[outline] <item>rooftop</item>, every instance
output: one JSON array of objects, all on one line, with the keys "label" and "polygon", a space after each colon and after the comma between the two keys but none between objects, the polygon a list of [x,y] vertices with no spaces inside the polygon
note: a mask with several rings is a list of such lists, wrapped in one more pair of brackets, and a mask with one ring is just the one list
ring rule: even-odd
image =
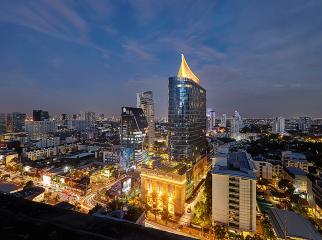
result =
[{"label": "rooftop", "polygon": [[108,219],[104,219],[68,210],[58,208],[48,205],[14,197],[15,196],[0,194],[0,224],[1,239],[25,239],[27,235],[27,239],[41,239],[45,236],[51,239],[85,239],[94,240],[102,239],[111,240],[118,239],[123,240],[130,239],[137,240],[135,239],[146,240],[155,239],[172,240],[176,239],[181,240],[190,238],[154,229],[144,227],[131,223],[115,221]]},{"label": "rooftop", "polygon": [[306,176],[306,172],[303,170],[299,168],[293,167],[288,167],[286,168],[287,172],[288,172],[294,175],[295,176]]},{"label": "rooftop", "polygon": [[188,64],[187,63],[183,54],[181,54],[181,58],[182,58],[181,64],[177,75],[178,77],[187,78],[188,78],[199,84],[200,82],[199,78],[192,72]]},{"label": "rooftop", "polygon": [[255,168],[253,161],[250,155],[245,151],[238,150],[240,151],[236,152],[232,152],[228,154],[226,166],[220,165],[215,165],[215,166],[212,172],[213,174],[217,174],[234,176],[247,178],[252,179],[256,179]]},{"label": "rooftop", "polygon": [[311,223],[305,218],[299,215],[294,212],[275,208],[271,208],[268,213],[273,227],[276,234],[278,238],[283,238],[281,239],[288,238],[307,239],[316,240],[321,240],[322,238],[321,236]]}]

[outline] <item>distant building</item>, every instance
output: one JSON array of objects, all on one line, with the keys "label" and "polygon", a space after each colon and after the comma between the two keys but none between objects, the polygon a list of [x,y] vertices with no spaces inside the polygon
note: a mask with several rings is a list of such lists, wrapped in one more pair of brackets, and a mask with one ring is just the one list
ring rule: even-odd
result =
[{"label": "distant building", "polygon": [[272,129],[273,133],[278,133],[276,134],[284,133],[285,131],[285,118],[281,117],[276,117],[278,118],[275,118],[272,125]]},{"label": "distant building", "polygon": [[12,133],[23,132],[25,129],[25,124],[26,114],[18,112],[15,112],[7,114],[6,127],[7,132],[14,132]]},{"label": "distant building", "polygon": [[227,115],[225,114],[223,114],[221,118],[221,121],[220,126],[223,127],[227,127]]},{"label": "distant building", "polygon": [[80,116],[80,120],[82,120],[87,121],[91,123],[95,123],[96,119],[96,116],[95,112],[81,112]]},{"label": "distant building", "polygon": [[308,131],[310,129],[312,121],[310,117],[300,117],[299,120],[299,130],[302,131]]},{"label": "distant building", "polygon": [[145,92],[137,93],[137,107],[142,109],[146,117],[148,124],[148,130],[147,134],[148,138],[148,144],[150,149],[153,149],[155,140],[155,127],[154,112],[154,108],[153,95],[152,91],[147,91]]},{"label": "distant building", "polygon": [[264,161],[256,161],[258,160],[254,161],[254,162],[256,169],[256,174],[257,178],[261,178],[269,180],[272,180],[273,176],[273,167],[271,163]]},{"label": "distant building", "polygon": [[287,239],[308,240],[306,239],[315,240],[321,240],[321,236],[315,228],[310,221],[298,214],[292,211],[288,211],[276,208],[272,208],[268,210],[268,215],[277,239]]},{"label": "distant building", "polygon": [[301,153],[297,153],[290,151],[283,151],[282,154],[282,160],[283,166],[290,167],[294,167],[299,168],[307,172],[308,172],[308,163],[307,159],[305,155]]},{"label": "distant building", "polygon": [[33,121],[42,121],[49,120],[49,115],[48,111],[38,110],[33,110]]},{"label": "distant building", "polygon": [[210,119],[209,130],[214,130],[216,125],[216,115],[215,111],[211,110],[209,113]]},{"label": "distant building", "polygon": [[6,114],[2,113],[0,113],[0,135],[4,134],[5,132],[6,134]]},{"label": "distant building", "polygon": [[121,117],[120,136],[121,146],[125,148],[129,148],[133,150],[134,153],[130,159],[131,163],[130,165],[133,165],[144,160],[145,151],[144,149],[145,133],[148,126],[148,122],[142,109],[140,108],[126,107],[122,107]]},{"label": "distant building", "polygon": [[243,127],[243,122],[241,117],[239,113],[237,112],[239,111],[235,111],[231,121],[230,130],[231,135],[233,138],[237,138],[240,132],[240,131]]},{"label": "distant building", "polygon": [[206,153],[206,127],[207,123],[206,110],[206,90],[200,85],[200,81],[190,69],[182,53],[182,61],[177,76],[169,78],[169,83],[168,87],[169,93],[168,121],[169,127],[169,157],[171,160],[189,163],[193,163],[204,156]]},{"label": "distant building", "polygon": [[234,229],[242,231],[249,231],[256,232],[256,178],[255,167],[250,155],[244,151],[239,151],[237,152],[233,152],[229,154],[225,165],[223,162],[215,165],[212,171],[212,220],[215,222],[225,224]]},{"label": "distant building", "polygon": [[309,189],[309,183],[307,182],[311,181],[308,179],[305,171],[299,168],[293,167],[288,167],[284,168],[285,173],[284,177],[290,181],[293,185],[295,189],[295,193],[303,193],[307,194]]},{"label": "distant building", "polygon": [[57,121],[51,121],[45,120],[47,121],[26,121],[25,126],[25,130],[32,139],[37,139],[42,138],[47,136],[47,134],[56,132],[57,130]]},{"label": "distant building", "polygon": [[299,120],[294,118],[290,118],[292,119],[285,119],[285,131],[288,132],[294,132],[298,131],[299,127]]}]

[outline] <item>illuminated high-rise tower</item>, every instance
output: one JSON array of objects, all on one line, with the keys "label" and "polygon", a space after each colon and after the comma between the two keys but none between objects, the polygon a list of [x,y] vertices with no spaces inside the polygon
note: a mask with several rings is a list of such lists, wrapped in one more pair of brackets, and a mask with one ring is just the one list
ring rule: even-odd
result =
[{"label": "illuminated high-rise tower", "polygon": [[146,92],[137,93],[137,107],[142,109],[146,117],[148,124],[148,133],[147,131],[149,149],[153,149],[154,144],[155,140],[155,129],[154,112],[154,108],[153,95],[152,91],[144,91]]},{"label": "illuminated high-rise tower", "polygon": [[185,59],[183,54],[180,68],[176,77],[170,77],[168,86],[169,92],[168,123],[169,121],[169,156],[171,160],[177,161],[181,161],[189,163],[193,163],[202,157],[206,155],[206,126],[207,122],[206,111],[206,90],[201,87],[199,79],[190,69]]}]

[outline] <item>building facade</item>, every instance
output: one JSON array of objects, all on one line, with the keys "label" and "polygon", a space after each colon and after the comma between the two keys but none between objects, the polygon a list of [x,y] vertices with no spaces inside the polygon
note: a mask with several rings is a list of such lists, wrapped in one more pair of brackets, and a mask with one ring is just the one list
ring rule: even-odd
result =
[{"label": "building facade", "polygon": [[217,223],[227,225],[231,228],[241,231],[247,231],[256,232],[256,177],[254,164],[249,154],[243,150],[238,152],[229,153],[226,164],[216,164],[212,172],[212,220]]},{"label": "building facade", "polygon": [[26,114],[18,112],[15,112],[7,114],[6,125],[6,131],[9,132],[17,133],[18,132],[23,132],[25,129],[25,124]]},{"label": "building facade", "polygon": [[272,129],[273,133],[284,133],[285,131],[285,118],[281,117],[276,117],[278,118],[275,118],[272,125]]},{"label": "building facade", "polygon": [[33,110],[33,121],[42,121],[49,120],[49,115],[48,111],[38,110]]},{"label": "building facade", "polygon": [[169,127],[169,157],[171,160],[189,163],[193,163],[202,157],[206,154],[206,128],[207,124],[206,109],[206,90],[200,86],[200,81],[193,73],[190,69],[183,55],[182,56],[182,61],[177,77],[169,77],[169,86],[168,84],[169,94],[168,121]]},{"label": "building facade", "polygon": [[148,139],[148,143],[149,149],[153,149],[155,140],[155,127],[154,112],[154,108],[153,95],[152,91],[147,91],[145,92],[137,93],[137,107],[142,109],[146,117],[148,124],[147,135]]},{"label": "building facade", "polygon": [[307,172],[308,172],[308,163],[307,159],[305,155],[301,153],[297,153],[290,151],[283,151],[282,154],[282,160],[283,166],[288,167],[294,167],[299,168]]},{"label": "building facade", "polygon": [[126,149],[132,149],[131,157],[130,155],[127,160],[131,162],[125,165],[129,166],[135,164],[142,161],[146,153],[145,154],[144,144],[146,132],[147,126],[148,128],[148,123],[144,113],[142,109],[140,108],[126,107],[122,107],[120,132],[120,136],[121,146]]}]

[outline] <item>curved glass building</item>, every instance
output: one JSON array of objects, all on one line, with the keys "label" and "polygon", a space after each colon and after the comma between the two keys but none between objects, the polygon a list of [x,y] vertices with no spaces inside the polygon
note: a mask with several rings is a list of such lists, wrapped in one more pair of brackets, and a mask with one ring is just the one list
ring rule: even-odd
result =
[{"label": "curved glass building", "polygon": [[169,121],[169,156],[171,160],[184,162],[193,164],[202,157],[206,155],[206,90],[200,85],[200,81],[190,69],[185,59],[183,54],[180,68],[176,77],[170,77],[168,86],[169,92],[168,123]]}]

